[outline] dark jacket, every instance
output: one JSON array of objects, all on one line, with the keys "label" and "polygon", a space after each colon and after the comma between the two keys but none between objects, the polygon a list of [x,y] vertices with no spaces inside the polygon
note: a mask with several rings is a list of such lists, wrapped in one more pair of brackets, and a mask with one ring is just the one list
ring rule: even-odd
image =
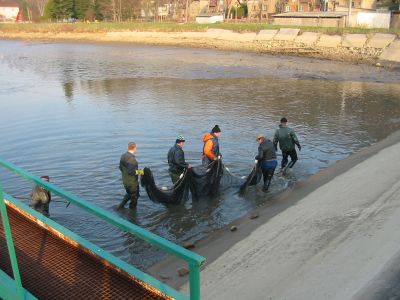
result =
[{"label": "dark jacket", "polygon": [[169,166],[169,171],[173,173],[181,173],[184,169],[188,167],[188,165],[185,161],[184,153],[183,149],[179,146],[175,144],[174,146],[170,148],[169,152],[167,157]]},{"label": "dark jacket", "polygon": [[138,175],[136,175],[136,171],[138,168],[138,163],[135,157],[136,156],[129,152],[126,152],[121,156],[119,168],[122,174],[122,179],[124,186],[128,187],[133,190],[137,188],[138,182]]},{"label": "dark jacket", "polygon": [[35,185],[32,190],[31,195],[31,199],[32,203],[47,203],[51,201],[51,196],[50,192],[46,190],[46,189],[38,185]]},{"label": "dark jacket", "polygon": [[257,160],[261,161],[265,161],[269,160],[276,159],[276,153],[274,145],[269,139],[266,139],[259,145],[258,150],[258,154],[256,157]]},{"label": "dark jacket", "polygon": [[279,124],[279,128],[276,131],[274,137],[273,144],[274,142],[275,149],[277,149],[277,145],[279,141],[279,143],[280,149],[285,152],[294,150],[296,145],[300,148],[300,144],[295,133],[293,129],[280,125]]},{"label": "dark jacket", "polygon": [[32,207],[37,211],[38,211],[47,216],[49,215],[49,203],[51,200],[51,193],[44,188],[38,185],[35,185],[32,190],[31,194],[31,198],[30,205]]}]

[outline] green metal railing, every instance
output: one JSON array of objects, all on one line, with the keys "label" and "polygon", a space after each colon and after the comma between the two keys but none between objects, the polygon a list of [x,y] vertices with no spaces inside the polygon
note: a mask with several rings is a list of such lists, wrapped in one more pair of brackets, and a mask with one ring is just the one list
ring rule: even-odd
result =
[{"label": "green metal railing", "polygon": [[[189,271],[189,278],[190,296],[184,294],[176,290],[134,267],[126,263],[67,229],[55,222],[32,209],[23,203],[7,195],[7,199],[20,208],[30,213],[39,219],[44,223],[60,232],[71,239],[77,242],[99,256],[120,268],[136,278],[152,286],[161,292],[175,299],[187,299],[200,300],[200,268],[205,258],[180,246],[139,227],[95,205],[90,203],[85,200],[33,175],[10,163],[0,159],[0,166],[1,166],[39,185],[90,213],[127,232],[171,254],[180,258],[188,263]],[[5,273],[0,270],[0,298],[9,299],[36,299],[30,293],[23,288],[8,217],[2,185],[0,183],[0,210],[12,268],[14,280],[8,277]]]}]

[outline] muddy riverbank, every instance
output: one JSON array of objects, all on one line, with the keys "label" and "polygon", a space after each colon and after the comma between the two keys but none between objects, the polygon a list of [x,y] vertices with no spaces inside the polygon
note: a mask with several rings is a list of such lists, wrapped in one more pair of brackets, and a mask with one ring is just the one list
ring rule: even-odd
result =
[{"label": "muddy riverbank", "polygon": [[[249,52],[263,54],[284,55],[308,57],[353,63],[393,67],[399,67],[397,62],[384,63],[380,60],[384,47],[372,47],[368,46],[364,47],[354,44],[338,43],[336,39],[344,40],[345,37],[320,35],[314,36],[303,35],[296,37],[299,30],[284,35],[280,38],[276,38],[279,34],[278,30],[265,31],[263,35],[252,33],[241,34],[226,30],[216,29],[205,32],[136,32],[132,31],[110,32],[31,32],[24,31],[18,32],[9,31],[0,33],[0,38],[7,39],[20,39],[28,41],[48,41],[52,42],[65,41],[109,42],[186,47],[217,49],[232,51]],[[374,37],[365,35],[367,41]],[[396,35],[388,35],[394,39]]]}]

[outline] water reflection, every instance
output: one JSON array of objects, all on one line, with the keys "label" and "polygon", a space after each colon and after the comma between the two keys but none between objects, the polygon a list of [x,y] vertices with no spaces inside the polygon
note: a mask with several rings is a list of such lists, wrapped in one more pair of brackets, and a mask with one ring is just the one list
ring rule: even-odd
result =
[{"label": "water reflection", "polygon": [[[340,159],[385,137],[400,127],[400,73],[363,66],[358,66],[307,59],[232,53],[219,51],[115,45],[63,44],[32,44],[13,41],[0,41],[0,130],[2,141],[0,156],[37,175],[48,174],[55,184],[134,223],[174,242],[195,241],[241,216],[266,201],[298,180],[302,180]],[[302,147],[294,175],[289,178],[275,176],[271,185],[271,193],[266,195],[258,189],[250,189],[245,198],[238,197],[236,188],[225,189],[219,198],[187,203],[177,206],[166,206],[152,202],[142,190],[137,212],[113,210],[124,195],[118,168],[119,157],[126,149],[127,142],[134,139],[138,145],[137,157],[140,167],[148,166],[153,170],[158,184],[168,186],[170,181],[167,171],[166,154],[178,134],[184,135],[187,141],[185,149],[192,164],[200,163],[201,137],[218,123],[222,130],[220,142],[224,160],[235,175],[242,176],[250,172],[257,150],[254,134],[263,133],[271,137],[282,116],[286,116],[298,134]],[[145,268],[162,255],[151,247],[95,218],[91,218],[75,207],[54,203],[50,214],[57,221],[129,262]],[[14,179],[1,170],[0,178],[9,194],[23,196],[29,194],[31,184]]]}]

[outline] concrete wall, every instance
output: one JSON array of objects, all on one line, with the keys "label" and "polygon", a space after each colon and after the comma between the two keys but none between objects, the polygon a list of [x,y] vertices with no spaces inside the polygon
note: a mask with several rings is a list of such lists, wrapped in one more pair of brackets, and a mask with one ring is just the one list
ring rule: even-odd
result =
[{"label": "concrete wall", "polygon": [[390,28],[399,29],[400,29],[400,13],[393,13],[391,17],[391,19]]},{"label": "concrete wall", "polygon": [[345,19],[343,18],[284,18],[274,17],[273,24],[277,25],[298,26],[312,26],[333,27],[344,27],[345,23]]}]

